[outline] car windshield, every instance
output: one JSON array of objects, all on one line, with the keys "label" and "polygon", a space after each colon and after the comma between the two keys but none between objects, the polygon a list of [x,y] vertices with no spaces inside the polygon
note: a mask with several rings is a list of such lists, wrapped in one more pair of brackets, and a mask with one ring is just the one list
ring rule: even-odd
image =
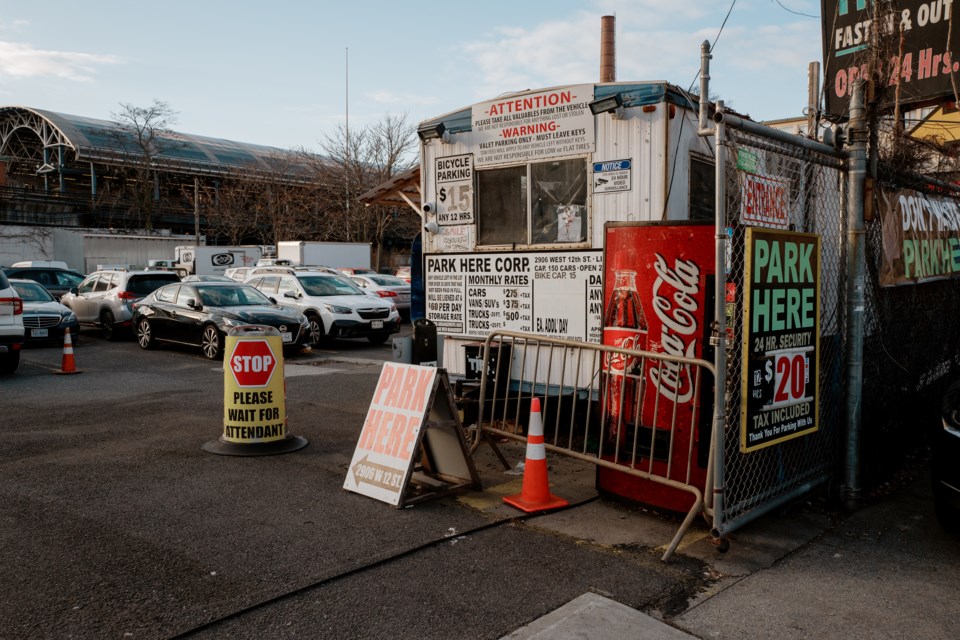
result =
[{"label": "car windshield", "polygon": [[53,296],[41,285],[34,283],[16,283],[12,285],[24,302],[49,302],[54,300]]},{"label": "car windshield", "polygon": [[409,286],[406,281],[394,276],[386,275],[369,275],[368,279],[378,285],[383,286]]},{"label": "car windshield", "polygon": [[164,285],[179,281],[179,277],[172,273],[168,275],[157,274],[153,275],[131,276],[127,284],[126,289],[135,294],[146,295]]},{"label": "car windshield", "polygon": [[271,300],[259,291],[249,286],[200,286],[195,287],[203,304],[207,306],[222,307],[253,305],[272,305]]},{"label": "car windshield", "polygon": [[315,275],[317,276],[300,276],[299,280],[308,296],[315,296],[354,295],[366,295],[364,292],[351,282],[337,276],[333,276]]}]

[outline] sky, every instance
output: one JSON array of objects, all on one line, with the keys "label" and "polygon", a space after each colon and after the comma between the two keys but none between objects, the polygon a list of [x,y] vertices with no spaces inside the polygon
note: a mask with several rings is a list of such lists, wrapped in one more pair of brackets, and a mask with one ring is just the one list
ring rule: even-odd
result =
[{"label": "sky", "polygon": [[159,99],[176,114],[170,128],[181,132],[290,149],[320,150],[323,139],[348,122],[351,130],[373,125],[387,116],[405,115],[412,124],[514,91],[599,81],[600,16],[616,15],[617,81],[665,81],[697,91],[701,41],[714,42],[710,96],[758,120],[801,116],[807,100],[807,65],[822,58],[818,0],[485,0],[481,2],[418,0],[272,0],[165,0],[156,4],[126,0],[0,0],[0,105],[28,107],[111,121],[127,105],[146,107]]}]

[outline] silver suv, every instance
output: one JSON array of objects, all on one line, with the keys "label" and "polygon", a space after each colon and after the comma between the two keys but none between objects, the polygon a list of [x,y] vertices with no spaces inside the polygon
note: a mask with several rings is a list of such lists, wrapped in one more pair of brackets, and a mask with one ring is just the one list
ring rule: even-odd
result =
[{"label": "silver suv", "polygon": [[400,317],[395,305],[376,296],[368,295],[343,275],[322,271],[305,271],[290,269],[289,273],[277,272],[255,275],[245,281],[276,301],[278,305],[299,311],[307,317],[310,328],[310,341],[316,345],[325,337],[351,338],[365,337],[373,344],[384,344],[394,332],[399,331]]},{"label": "silver suv", "polygon": [[0,270],[0,374],[13,374],[19,366],[20,355],[24,340],[23,307],[22,300],[16,291],[10,284],[5,275]]},{"label": "silver suv", "polygon": [[112,340],[117,338],[120,330],[129,330],[132,324],[132,316],[133,304],[161,286],[181,281],[175,272],[155,270],[135,271],[113,270],[101,270],[89,275],[79,286],[63,296],[60,302],[75,313],[80,323],[99,326],[105,338]]}]

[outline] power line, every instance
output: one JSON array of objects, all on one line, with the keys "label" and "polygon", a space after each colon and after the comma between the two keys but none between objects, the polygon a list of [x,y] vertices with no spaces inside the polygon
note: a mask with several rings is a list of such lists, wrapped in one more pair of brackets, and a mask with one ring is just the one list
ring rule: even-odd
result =
[{"label": "power line", "polygon": [[819,19],[819,15],[813,15],[801,12],[791,9],[786,6],[779,0],[774,0],[781,8],[790,13],[801,16],[817,19]]}]

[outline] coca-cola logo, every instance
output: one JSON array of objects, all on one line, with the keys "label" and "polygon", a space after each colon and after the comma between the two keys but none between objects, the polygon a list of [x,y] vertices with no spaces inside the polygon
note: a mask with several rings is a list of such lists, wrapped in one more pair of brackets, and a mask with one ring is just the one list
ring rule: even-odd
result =
[{"label": "coca-cola logo", "polygon": [[[606,328],[605,332],[608,336],[614,334],[608,344],[621,349],[634,350],[640,350],[642,347],[640,331],[632,329],[622,329]],[[625,354],[618,352],[606,352],[606,367],[608,372],[613,375],[622,375],[627,367],[628,360],[633,361],[637,359],[634,357],[629,357]],[[636,365],[631,364],[631,367]]]},{"label": "coca-cola logo", "polygon": [[[698,322],[700,269],[694,261],[677,259],[671,269],[661,254],[655,254],[655,269],[657,277],[652,286],[654,312],[661,323],[660,344],[664,353],[675,356],[695,358],[700,327]],[[663,398],[680,403],[689,402],[693,395],[692,365],[673,362],[661,361],[658,367],[650,368],[651,382]]]}]

